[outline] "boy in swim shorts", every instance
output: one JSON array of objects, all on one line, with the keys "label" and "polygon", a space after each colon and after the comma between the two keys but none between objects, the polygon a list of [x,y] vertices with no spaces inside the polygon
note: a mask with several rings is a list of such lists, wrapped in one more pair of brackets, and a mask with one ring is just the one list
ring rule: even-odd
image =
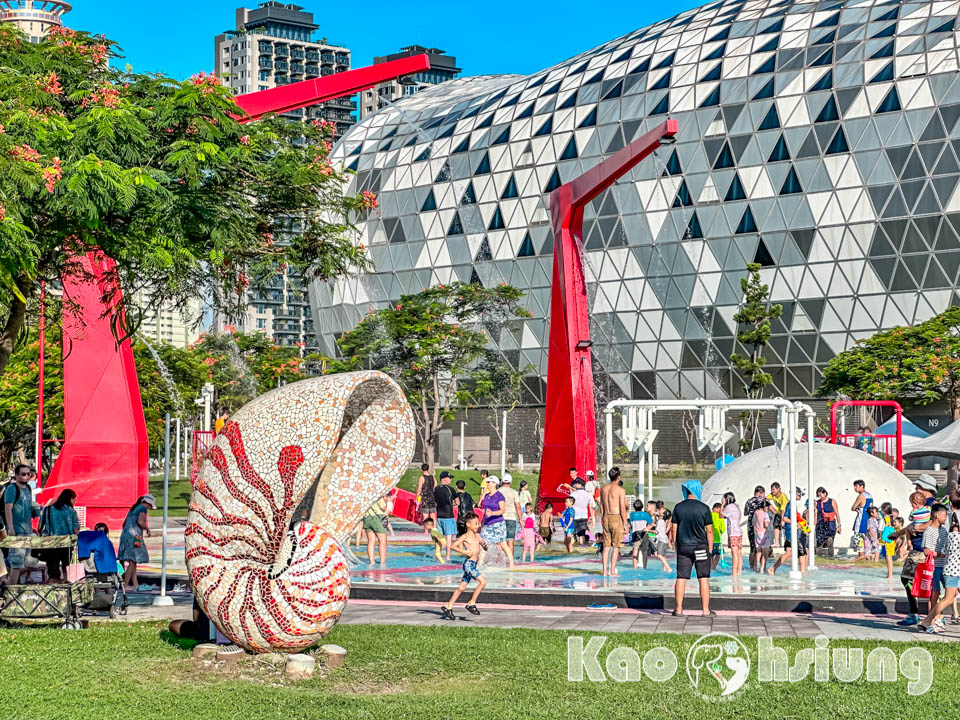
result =
[{"label": "boy in swim shorts", "polygon": [[443,616],[447,619],[452,620],[457,619],[453,611],[453,606],[472,580],[476,580],[478,584],[473,593],[470,602],[464,608],[473,615],[480,615],[476,605],[479,594],[486,586],[486,579],[480,572],[478,566],[478,558],[481,550],[487,550],[487,542],[477,533],[480,526],[480,519],[475,514],[466,519],[466,533],[452,543],[451,550],[466,556],[462,564],[463,575],[458,586],[454,591],[448,603],[442,607]]}]

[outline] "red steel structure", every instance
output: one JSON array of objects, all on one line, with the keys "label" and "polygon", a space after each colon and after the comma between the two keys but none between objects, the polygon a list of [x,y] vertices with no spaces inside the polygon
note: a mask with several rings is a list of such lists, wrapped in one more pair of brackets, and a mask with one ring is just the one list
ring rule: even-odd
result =
[{"label": "red steel structure", "polygon": [[[55,499],[61,490],[71,488],[77,492],[76,504],[90,527],[101,520],[117,531],[135,500],[148,491],[148,439],[130,339],[118,344],[111,323],[122,296],[113,271],[114,261],[100,253],[92,252],[79,259],[82,271],[64,279],[65,306],[63,324],[64,442],[50,476],[38,498],[43,503]],[[237,105],[248,114],[240,122],[251,122],[271,113],[282,113],[358,92],[384,81],[429,69],[429,56],[424,54],[236,97]],[[41,405],[38,414],[39,448],[43,437]]]},{"label": "red steel structure", "polygon": [[54,500],[61,490],[69,488],[77,492],[76,506],[85,510],[88,524],[104,521],[114,530],[119,530],[128,509],[148,489],[148,441],[138,381],[130,340],[117,344],[112,321],[121,298],[112,260],[101,253],[91,252],[80,258],[81,270],[63,278],[63,323],[64,439],[57,460],[39,498],[41,503]]},{"label": "red steel structure", "polygon": [[548,197],[554,236],[554,260],[552,286],[544,447],[541,460],[538,494],[538,509],[551,502],[560,511],[565,497],[557,487],[569,480],[568,470],[575,466],[582,477],[589,470],[596,471],[597,453],[594,392],[588,303],[582,259],[582,233],[584,208],[617,180],[653,152],[665,141],[673,139],[679,130],[677,120],[668,119],[577,178],[555,189]]},{"label": "red steel structure", "polygon": [[[841,444],[853,447],[859,447],[861,438],[872,444],[872,453],[881,455],[885,461],[894,466],[903,473],[902,414],[902,406],[897,401],[870,401],[838,400],[832,404],[830,409],[831,427],[830,443]],[[884,407],[893,409],[896,416],[896,435],[876,435],[872,434],[868,436],[858,433],[838,433],[837,412],[841,407]]]}]

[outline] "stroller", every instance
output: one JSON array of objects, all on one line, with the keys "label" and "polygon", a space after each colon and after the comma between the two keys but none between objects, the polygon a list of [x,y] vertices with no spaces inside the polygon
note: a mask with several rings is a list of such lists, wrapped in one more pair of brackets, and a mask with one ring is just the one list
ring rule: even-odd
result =
[{"label": "stroller", "polygon": [[120,571],[114,546],[103,533],[96,531],[81,531],[78,536],[78,557],[83,564],[87,577],[92,580],[93,595],[91,601],[82,607],[83,615],[98,616],[107,616],[112,619],[127,613],[128,600]]},{"label": "stroller", "polygon": [[86,574],[86,566],[81,570],[78,563],[78,536],[64,536],[12,536],[0,541],[0,547],[28,550],[38,555],[47,550],[69,549],[70,561],[66,578],[59,582],[6,585],[0,587],[0,623],[18,623],[26,621],[59,622],[63,629],[81,629],[81,616],[102,614],[116,617],[120,600],[119,613],[126,613],[126,597],[117,570],[116,559],[111,547],[113,558],[112,573],[99,571],[106,568],[95,563],[93,574]]}]

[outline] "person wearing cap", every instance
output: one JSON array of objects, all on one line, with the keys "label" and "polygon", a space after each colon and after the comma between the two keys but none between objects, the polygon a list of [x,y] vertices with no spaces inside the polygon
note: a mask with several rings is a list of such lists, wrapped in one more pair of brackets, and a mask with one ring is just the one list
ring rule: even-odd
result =
[{"label": "person wearing cap", "polygon": [[[803,513],[797,512],[796,519],[793,514],[792,502],[787,503],[783,521],[784,537],[784,552],[777,560],[773,566],[766,571],[772,576],[780,566],[790,561],[792,556],[791,523],[796,520],[801,521],[797,530],[797,542],[798,564],[801,573],[806,572],[807,562],[807,536],[803,529],[808,517],[808,500],[804,505]],[[796,499],[799,504],[805,493],[800,487],[796,487]]]},{"label": "person wearing cap", "polygon": [[931,507],[936,501],[936,494],[937,486],[936,481],[930,474],[924,473],[917,477],[914,483],[916,490],[924,495],[924,506]]},{"label": "person wearing cap", "polygon": [[148,512],[157,508],[155,497],[151,494],[147,494],[137,499],[128,512],[125,519],[121,533],[117,558],[124,567],[123,579],[128,592],[134,592],[138,590],[137,565],[149,562],[149,557],[144,538],[150,536]]},{"label": "person wearing cap", "polygon": [[513,562],[514,549],[518,526],[518,521],[523,512],[523,507],[520,503],[518,492],[512,488],[512,475],[506,471],[502,477],[499,492],[503,496],[505,505],[503,515],[506,533],[506,542],[512,568]]},{"label": "person wearing cap", "polygon": [[436,511],[436,522],[445,539],[444,549],[447,563],[451,563],[451,546],[457,534],[457,522],[454,516],[454,508],[458,503],[457,494],[451,484],[454,475],[447,471],[442,471],[439,476],[440,483],[434,490],[434,495]]},{"label": "person wearing cap", "polygon": [[593,469],[586,472],[586,480],[584,489],[592,499],[588,509],[588,526],[592,528],[596,524],[597,512],[600,500],[600,484],[596,479]]},{"label": "person wearing cap", "polygon": [[483,518],[481,532],[481,536],[488,546],[488,552],[495,545],[501,549],[509,560],[509,569],[514,570],[514,557],[507,544],[507,537],[506,524],[503,517],[506,507],[506,502],[503,494],[498,490],[499,480],[495,475],[491,475],[486,478],[486,486],[478,504],[483,509]]},{"label": "person wearing cap", "polygon": [[678,616],[682,615],[686,584],[691,576],[691,571],[695,566],[698,581],[703,615],[712,615],[709,606],[710,597],[709,582],[711,567],[710,555],[713,534],[711,509],[701,501],[702,485],[698,480],[689,480],[681,486],[684,499],[675,506],[670,527],[670,540],[677,550],[677,562],[675,586],[675,608],[672,615]]}]

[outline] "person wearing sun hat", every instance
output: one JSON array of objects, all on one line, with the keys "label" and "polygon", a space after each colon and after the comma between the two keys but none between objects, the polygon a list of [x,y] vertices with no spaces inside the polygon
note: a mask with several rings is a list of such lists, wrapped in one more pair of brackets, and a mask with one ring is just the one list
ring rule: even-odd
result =
[{"label": "person wearing sun hat", "polygon": [[149,562],[149,556],[144,538],[150,536],[148,512],[157,508],[156,499],[152,494],[147,494],[138,498],[127,513],[122,529],[117,557],[124,566],[123,578],[127,592],[136,592],[139,588],[137,576],[137,565]]},{"label": "person wearing sun hat", "polygon": [[924,504],[928,507],[932,506],[936,501],[936,494],[937,486],[936,481],[930,474],[924,473],[918,476],[914,482],[916,490],[924,495]]},{"label": "person wearing sun hat", "polygon": [[486,478],[486,487],[478,505],[483,509],[483,523],[480,534],[488,546],[488,551],[492,551],[492,545],[498,546],[508,558],[510,570],[514,569],[514,559],[511,551],[507,544],[507,529],[504,514],[506,507],[506,500],[504,495],[498,490],[499,480],[495,475],[491,475]]}]

